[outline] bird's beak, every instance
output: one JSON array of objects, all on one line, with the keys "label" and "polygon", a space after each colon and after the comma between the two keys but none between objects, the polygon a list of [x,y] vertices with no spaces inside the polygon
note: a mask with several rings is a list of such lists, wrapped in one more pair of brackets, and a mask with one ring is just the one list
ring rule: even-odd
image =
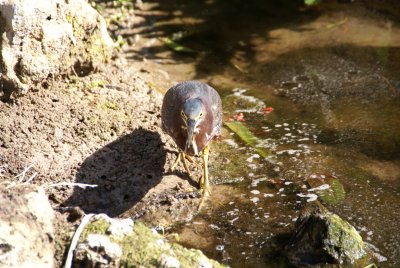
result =
[{"label": "bird's beak", "polygon": [[189,149],[192,143],[194,130],[195,129],[195,125],[196,121],[193,119],[188,119],[187,122],[187,138],[185,146],[185,153]]}]

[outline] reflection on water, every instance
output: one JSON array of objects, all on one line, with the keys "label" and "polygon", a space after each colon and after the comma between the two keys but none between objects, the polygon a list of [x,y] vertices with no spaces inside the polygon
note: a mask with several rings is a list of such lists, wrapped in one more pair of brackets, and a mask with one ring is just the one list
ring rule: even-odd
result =
[{"label": "reflection on water", "polygon": [[[234,83],[222,92],[227,118],[239,112],[243,112],[245,125],[257,138],[257,147],[268,149],[270,155],[264,159],[257,154],[256,149],[245,145],[236,135],[227,129],[214,157],[211,171],[216,181],[207,209],[195,218],[193,222],[179,228],[182,242],[189,246],[203,249],[209,256],[236,267],[247,265],[253,267],[273,267],[286,264],[280,253],[282,243],[288,239],[287,235],[292,229],[299,211],[306,203],[315,201],[324,191],[330,194],[336,193],[334,201],[322,199],[329,209],[350,222],[360,233],[365,241],[372,244],[382,267],[399,266],[400,244],[399,220],[400,210],[400,99],[400,62],[394,63],[389,60],[400,56],[400,49],[392,49],[385,59],[386,63],[391,66],[395,65],[397,72],[392,69],[386,70],[370,64],[360,65],[349,53],[356,48],[341,46],[337,49],[321,49],[302,51],[295,51],[255,69],[259,71],[266,68],[255,84],[248,82],[247,89],[235,89]],[[336,186],[321,184],[318,189],[310,189],[310,178],[317,178],[322,181],[334,180]],[[359,52],[355,55],[374,59],[375,51],[367,47],[363,54]],[[267,106],[273,107],[273,113],[263,114],[262,109]],[[197,242],[202,239],[206,241],[203,246]],[[248,75],[257,77],[256,72]],[[218,89],[217,79],[213,82]],[[299,59],[292,65],[292,59]]]},{"label": "reflection on water", "polygon": [[[305,203],[314,201],[317,197],[315,189],[311,189],[307,181],[310,177],[334,177],[344,190],[343,197],[334,202],[327,202],[329,208],[353,224],[363,237],[365,241],[373,244],[377,255],[382,262],[389,258],[389,266],[395,263],[400,247],[400,241],[398,217],[400,210],[400,196],[399,181],[400,167],[398,157],[391,160],[380,160],[380,154],[376,157],[364,153],[364,149],[359,143],[370,148],[379,144],[380,135],[373,135],[371,140],[365,140],[364,136],[357,132],[351,133],[344,143],[341,136],[348,131],[349,118],[354,118],[354,113],[346,109],[335,109],[335,115],[341,118],[335,127],[322,123],[319,117],[304,117],[292,112],[278,118],[256,112],[261,109],[259,100],[244,94],[244,91],[234,90],[224,98],[236,104],[224,103],[228,113],[232,114],[243,110],[244,105],[249,112],[245,113],[245,124],[258,138],[257,147],[267,148],[271,154],[264,160],[251,148],[246,147],[231,133],[225,133],[218,150],[224,151],[214,160],[212,174],[220,179],[225,177],[225,184],[214,186],[208,211],[198,216],[193,223],[189,223],[180,230],[181,241],[189,246],[199,247],[198,239],[204,239],[209,242],[202,248],[208,255],[238,267],[244,264],[263,267],[267,265],[276,266],[278,261],[284,263],[284,260],[276,259],[282,242],[287,240],[286,234],[290,231],[300,209]],[[398,138],[397,128],[383,128],[374,116],[364,117],[359,114],[357,119],[366,123],[350,127],[361,132],[377,124],[389,140]],[[366,106],[362,103],[352,103],[351,99],[347,99],[347,105],[351,104],[354,110],[377,108],[370,103]],[[284,106],[271,100],[268,104],[273,106],[275,112],[285,108],[288,103]],[[395,127],[396,118],[389,113],[384,122]],[[325,184],[317,190],[324,191],[332,190]],[[236,182],[228,181],[233,177],[245,178]],[[248,102],[238,105],[238,97]],[[231,159],[227,165],[219,157]],[[306,105],[315,108],[314,112],[320,112],[318,106]],[[234,169],[230,166],[242,167],[246,168]],[[394,147],[399,145],[391,141]],[[390,152],[396,148],[388,148]]]},{"label": "reflection on water", "polygon": [[[280,256],[281,243],[286,241],[301,208],[318,197],[331,210],[354,225],[365,241],[372,244],[380,261],[379,267],[400,267],[400,234],[399,230],[400,196],[400,28],[391,16],[371,11],[371,4],[357,2],[350,5],[342,5],[329,1],[315,9],[300,8],[293,0],[287,6],[281,1],[254,1],[249,4],[238,1],[206,1],[206,7],[195,1],[191,5],[182,3],[178,6],[192,15],[197,9],[202,22],[192,21],[191,28],[196,28],[184,44],[200,52],[190,60],[183,60],[171,52],[178,60],[172,68],[165,67],[171,75],[180,80],[204,79],[220,90],[227,119],[242,111],[245,121],[241,122],[257,138],[255,147],[248,146],[226,127],[222,139],[214,148],[210,161],[214,186],[207,207],[191,222],[176,228],[183,244],[201,249],[210,256],[235,267],[275,267],[286,264]],[[257,148],[264,148],[269,154],[265,159],[257,153]],[[153,56],[161,62],[163,54],[157,50]],[[273,112],[263,113],[265,107],[273,107]],[[244,8],[235,10],[238,5]]]}]

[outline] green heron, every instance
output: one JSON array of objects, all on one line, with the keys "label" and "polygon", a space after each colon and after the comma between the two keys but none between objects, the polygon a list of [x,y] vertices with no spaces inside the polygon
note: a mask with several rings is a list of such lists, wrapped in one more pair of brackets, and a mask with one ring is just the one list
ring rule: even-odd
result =
[{"label": "green heron", "polygon": [[222,123],[222,113],[221,98],[214,88],[204,83],[193,81],[188,81],[177,84],[168,90],[164,97],[162,108],[162,127],[173,139],[179,148],[178,158],[172,168],[172,171],[181,160],[189,176],[191,175],[186,159],[192,162],[191,156],[197,156],[202,151],[203,163],[203,175],[199,181],[201,192],[203,196],[207,196],[209,193],[208,164],[209,144],[211,140],[220,134]]}]

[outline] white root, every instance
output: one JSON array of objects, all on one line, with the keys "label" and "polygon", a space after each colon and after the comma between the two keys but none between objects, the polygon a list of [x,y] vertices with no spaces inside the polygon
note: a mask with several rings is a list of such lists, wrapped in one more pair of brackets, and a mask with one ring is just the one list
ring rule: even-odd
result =
[{"label": "white root", "polygon": [[83,231],[85,226],[89,223],[90,219],[96,214],[88,214],[84,216],[80,224],[75,232],[70,245],[65,263],[64,268],[70,268],[72,264],[73,254],[75,250],[79,240],[80,236]]},{"label": "white root", "polygon": [[95,184],[73,183],[65,182],[59,182],[61,183],[57,183],[46,185],[49,187],[67,186],[71,186],[75,187],[76,186],[81,188],[84,189],[87,187],[89,187],[94,188],[99,186]]}]

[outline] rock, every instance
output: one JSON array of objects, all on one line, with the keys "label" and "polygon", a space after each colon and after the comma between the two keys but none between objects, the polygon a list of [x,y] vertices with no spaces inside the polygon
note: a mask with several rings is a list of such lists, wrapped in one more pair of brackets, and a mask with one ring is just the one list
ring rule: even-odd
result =
[{"label": "rock", "polygon": [[134,225],[134,223],[132,219],[128,218],[129,219],[116,220],[112,220],[110,223],[110,225],[107,230],[107,233],[113,236],[122,237],[128,235],[129,235],[132,233]]},{"label": "rock", "polygon": [[[117,244],[110,241],[109,237],[105,235],[95,234],[88,234],[86,240],[77,247],[76,253],[76,258],[84,260],[83,267],[119,267],[120,259],[122,252],[121,247]],[[92,265],[95,264],[95,266]]]},{"label": "rock", "polygon": [[290,243],[285,248],[288,257],[291,263],[297,266],[323,263],[352,264],[366,255],[366,249],[361,237],[355,229],[346,221],[342,219],[337,215],[330,212],[319,203],[315,201],[315,204],[308,207],[296,221],[296,229]]},{"label": "rock", "polygon": [[81,208],[76,206],[71,209],[70,208],[69,214],[67,218],[68,221],[70,222],[74,222],[80,219],[84,216],[85,213],[84,212]]},{"label": "rock", "polygon": [[167,254],[162,254],[159,261],[160,265],[161,268],[178,268],[180,267],[180,263],[178,259],[177,259],[173,256],[165,255]]},{"label": "rock", "polygon": [[[200,250],[188,249],[176,244],[169,243],[160,235],[136,220],[130,233],[126,231],[132,222],[130,219],[112,219],[103,214],[95,216],[93,221],[86,226],[82,234],[75,253],[73,266],[78,267],[169,267],[225,267],[213,260],[207,258]],[[115,233],[118,235],[113,235],[110,229],[125,230],[125,231]],[[120,255],[117,248],[122,250]],[[110,226],[120,226],[117,228]],[[124,228],[118,228],[124,225]]]},{"label": "rock", "polygon": [[49,78],[73,71],[80,75],[84,75],[95,69],[99,62],[107,61],[110,56],[113,43],[106,30],[105,20],[84,0],[38,0],[34,1],[24,0],[0,0],[0,92],[3,91],[2,100],[9,100],[12,94],[16,96],[28,91],[33,85],[43,83]]},{"label": "rock", "polygon": [[8,190],[4,189],[0,190],[0,267],[53,267],[54,248],[53,231],[52,221],[54,217],[54,213],[46,196],[42,188],[35,187],[28,185],[19,185]]}]

